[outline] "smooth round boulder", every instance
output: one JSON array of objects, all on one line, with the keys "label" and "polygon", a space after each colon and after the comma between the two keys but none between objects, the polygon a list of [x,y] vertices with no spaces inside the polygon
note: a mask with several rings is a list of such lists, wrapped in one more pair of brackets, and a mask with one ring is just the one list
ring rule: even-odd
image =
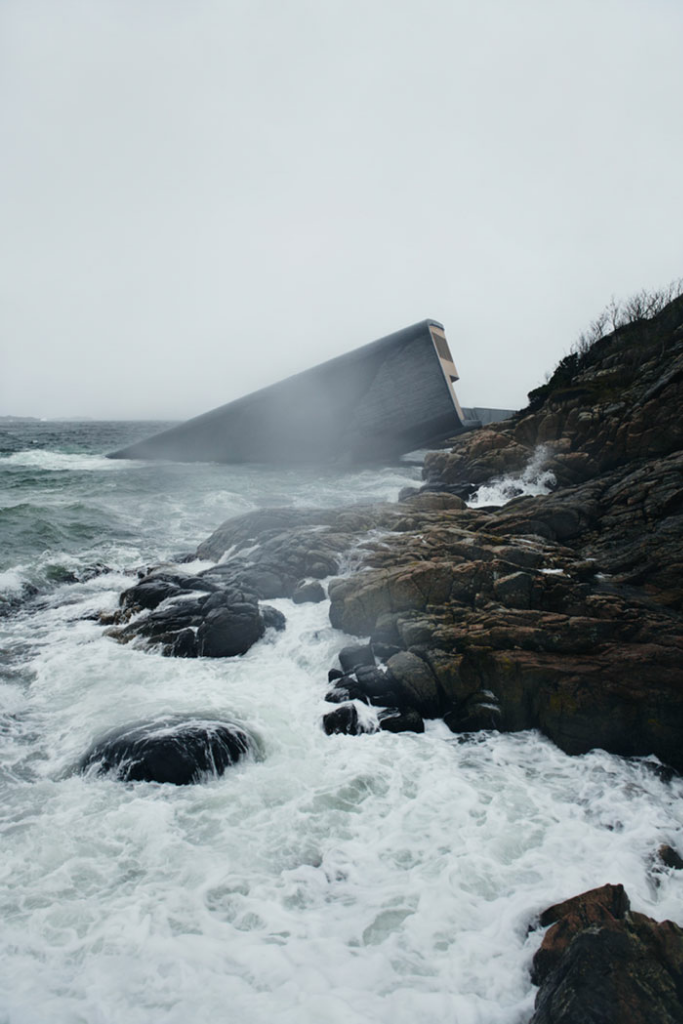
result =
[{"label": "smooth round boulder", "polygon": [[82,774],[109,775],[119,781],[131,782],[140,781],[185,785],[203,781],[210,777],[220,777],[227,767],[256,751],[256,744],[246,731],[233,724],[191,720],[138,724],[115,731],[95,743],[80,761],[79,770]]},{"label": "smooth round boulder", "polygon": [[197,647],[199,656],[217,658],[228,657],[245,654],[264,634],[265,626],[257,604],[243,602],[238,605],[215,608],[207,614],[197,631]]},{"label": "smooth round boulder", "polygon": [[308,582],[304,580],[297,584],[292,595],[292,601],[296,604],[307,604],[305,603],[318,604],[325,599],[325,589],[322,584],[315,580]]},{"label": "smooth round boulder", "polygon": [[395,682],[396,692],[403,695],[403,699],[392,702],[397,707],[413,706],[424,718],[433,718],[438,716],[440,708],[440,697],[437,682],[429,666],[412,652],[400,652],[390,658],[386,665]]},{"label": "smooth round boulder", "polygon": [[372,649],[369,645],[352,645],[342,648],[338,655],[342,670],[346,673],[351,672],[361,666],[375,666],[375,658]]}]

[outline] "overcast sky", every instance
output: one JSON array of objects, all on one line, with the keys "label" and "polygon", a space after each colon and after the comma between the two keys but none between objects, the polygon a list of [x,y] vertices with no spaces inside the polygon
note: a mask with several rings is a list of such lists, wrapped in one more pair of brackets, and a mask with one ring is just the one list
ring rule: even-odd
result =
[{"label": "overcast sky", "polygon": [[518,407],[610,298],[664,285],[683,274],[683,4],[679,0],[41,0],[0,0],[0,343],[0,414],[118,418],[186,418],[426,317],[443,321],[461,379],[458,390],[462,404]]}]

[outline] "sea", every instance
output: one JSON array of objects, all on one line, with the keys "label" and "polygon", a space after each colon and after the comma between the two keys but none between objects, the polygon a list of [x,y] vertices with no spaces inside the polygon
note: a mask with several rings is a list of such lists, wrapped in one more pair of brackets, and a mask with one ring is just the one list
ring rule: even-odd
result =
[{"label": "sea", "polygon": [[[400,489],[420,480],[417,462],[351,471],[115,461],[105,454],[157,431],[163,423],[5,422],[0,427],[0,1016],[2,1024],[174,1024],[205,1020],[268,1024],[527,1024],[535,996],[528,969],[542,938],[536,918],[548,905],[605,883],[623,883],[635,910],[683,925],[683,873],[664,868],[655,855],[664,842],[683,852],[683,781],[662,776],[656,759],[627,760],[599,750],[569,758],[539,733],[453,735],[441,721],[429,722],[425,734],[325,735],[321,727],[328,670],[349,638],[330,626],[327,605],[272,601],[287,617],[284,633],[270,632],[244,656],[222,660],[171,658],[108,638],[97,614],[113,610],[140,570],[189,553],[225,519],[267,506],[326,507],[396,499]],[[258,739],[258,755],[201,784],[179,787],[78,774],[78,761],[95,740],[120,725],[161,720],[170,715],[237,721]],[[541,493],[547,483],[532,466],[525,479],[500,481],[485,493],[487,503],[521,492]]]}]

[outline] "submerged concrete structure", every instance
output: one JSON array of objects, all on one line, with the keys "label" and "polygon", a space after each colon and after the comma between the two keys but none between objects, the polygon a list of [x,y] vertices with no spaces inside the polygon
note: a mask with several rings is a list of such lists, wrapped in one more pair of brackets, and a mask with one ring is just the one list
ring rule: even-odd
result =
[{"label": "submerged concrete structure", "polygon": [[[434,320],[425,320],[199,416],[112,454],[116,458],[237,463],[250,462],[272,463],[369,462],[394,457],[417,448],[426,447],[468,429],[481,425],[482,417],[469,416],[459,405],[453,386],[458,377],[442,324]],[[501,420],[511,413],[505,411],[475,410]]]}]

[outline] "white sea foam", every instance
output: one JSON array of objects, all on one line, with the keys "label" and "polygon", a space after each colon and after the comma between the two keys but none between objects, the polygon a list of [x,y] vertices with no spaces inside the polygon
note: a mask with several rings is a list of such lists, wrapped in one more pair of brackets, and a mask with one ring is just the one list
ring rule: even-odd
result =
[{"label": "white sea foam", "polygon": [[0,601],[4,598],[20,596],[26,582],[22,566],[17,566],[13,568],[0,573]]},{"label": "white sea foam", "polygon": [[552,471],[543,468],[548,456],[547,447],[539,446],[523,471],[517,474],[507,474],[493,480],[489,484],[481,485],[467,503],[472,507],[480,507],[488,505],[503,505],[513,498],[521,496],[536,496],[550,493],[556,484],[556,479]]},{"label": "white sea foam", "polygon": [[124,468],[129,469],[133,466],[142,467],[144,463],[134,463],[124,460],[114,460],[102,455],[94,455],[83,453],[66,453],[45,449],[29,449],[6,455],[0,456],[0,460],[10,466],[47,471],[61,472],[116,471]]}]

